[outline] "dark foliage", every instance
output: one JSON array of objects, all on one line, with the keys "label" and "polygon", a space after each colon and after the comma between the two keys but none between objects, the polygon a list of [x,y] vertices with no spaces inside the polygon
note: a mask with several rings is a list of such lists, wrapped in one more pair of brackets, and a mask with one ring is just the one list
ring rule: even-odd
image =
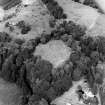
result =
[{"label": "dark foliage", "polygon": [[52,68],[52,64],[46,61],[42,60],[41,61],[37,61],[35,65],[33,73],[35,73],[36,77],[35,75],[36,79],[38,76],[39,79],[43,79],[47,77],[45,76],[48,76],[51,72]]},{"label": "dark foliage", "polygon": [[98,87],[96,83],[94,83],[93,87],[91,89],[92,92],[95,96],[98,92]]},{"label": "dark foliage", "polygon": [[22,45],[25,41],[21,39],[16,39],[13,41],[19,45]]},{"label": "dark foliage", "polygon": [[80,53],[78,52],[75,52],[71,53],[70,57],[70,61],[73,63],[76,63],[79,59],[80,61]]},{"label": "dark foliage", "polygon": [[[77,81],[84,77],[86,78],[89,84],[89,85],[93,90],[94,94],[96,94],[95,88],[95,84],[102,84],[103,80],[102,75],[98,70],[94,69],[100,59],[101,61],[103,57],[105,57],[105,39],[100,37],[95,40],[91,37],[85,37],[85,29],[83,29],[79,26],[70,21],[71,22],[68,22],[64,21],[59,27],[53,31],[49,35],[43,34],[41,38],[39,36],[35,39],[30,40],[27,44],[27,47],[24,47],[24,42],[19,41],[14,41],[13,45],[6,46],[9,41],[7,40],[8,38],[3,39],[5,43],[0,42],[0,65],[2,77],[6,80],[12,82],[16,83],[23,91],[23,105],[27,104],[25,103],[30,103],[30,105],[40,105],[40,101],[43,97],[48,103],[48,104],[54,99],[59,96],[63,94],[66,91],[72,86],[72,80]],[[33,51],[35,51],[35,47],[40,43],[44,44],[48,42],[50,40],[56,40],[56,39],[64,41],[65,44],[72,49],[72,52],[69,60],[61,67],[54,69],[54,74],[53,72],[53,68],[52,64],[48,61],[44,60],[42,60],[40,56],[33,56]],[[52,5],[58,6],[57,5],[57,3],[52,0],[42,0],[48,5],[50,9]],[[23,27],[24,25],[24,21],[23,21],[18,24],[18,26]]]},{"label": "dark foliage", "polygon": [[32,95],[29,99],[29,102],[27,103],[31,103],[33,105],[34,102],[39,101],[40,97],[37,95],[36,94]]},{"label": "dark foliage", "polygon": [[[10,45],[12,44],[9,45],[8,41],[7,43],[2,43],[1,41],[0,45],[1,43],[0,50],[0,68],[2,71],[2,65],[5,61],[8,57],[9,58],[10,55],[13,56],[11,55],[15,56],[18,52],[19,51],[18,47],[14,47]],[[14,46],[15,46],[15,45],[14,44]]]},{"label": "dark foliage", "polygon": [[42,60],[37,60],[36,63],[32,62],[28,62],[26,65],[27,74],[27,78],[33,91],[33,93],[37,95],[38,96],[39,96],[38,100],[39,99],[46,97],[46,98],[50,96],[47,96],[48,93],[46,93],[47,91],[50,87],[50,82],[51,74],[52,66],[49,62]]},{"label": "dark foliage", "polygon": [[10,42],[11,40],[11,39],[10,35],[4,32],[0,32],[0,42]]},{"label": "dark foliage", "polygon": [[73,63],[71,62],[67,63],[63,66],[63,68],[64,74],[62,75],[66,74],[71,75],[71,73],[73,70]]},{"label": "dark foliage", "polygon": [[15,56],[11,55],[10,55],[6,61],[4,63],[2,67],[2,75],[5,80],[10,81],[16,82],[16,76],[17,72],[16,74],[17,70],[15,63],[14,65]]},{"label": "dark foliage", "polygon": [[105,38],[103,37],[98,37],[97,41],[96,39],[97,43],[97,49],[99,53],[105,54]]},{"label": "dark foliage", "polygon": [[72,73],[72,79],[73,81],[77,81],[81,79],[82,75],[82,73],[81,69],[77,68],[75,68]]},{"label": "dark foliage", "polygon": [[72,1],[78,2],[81,0],[74,0]]},{"label": "dark foliage", "polygon": [[95,51],[93,51],[90,55],[90,57],[92,61],[92,65],[94,65],[98,63],[99,61],[99,52]]},{"label": "dark foliage", "polygon": [[37,47],[40,42],[41,42],[40,37],[36,37],[36,39],[31,40],[31,41],[34,47],[35,46],[36,48],[36,45]]},{"label": "dark foliage", "polygon": [[31,31],[31,27],[29,26],[25,26],[23,29],[22,27],[21,34],[25,35],[23,34],[28,34],[29,31]]},{"label": "dark foliage", "polygon": [[1,47],[0,51],[0,55],[1,65],[0,67],[2,68],[2,65],[5,60],[7,57],[7,55],[8,49],[6,49]]},{"label": "dark foliage", "polygon": [[25,22],[26,21],[23,20],[19,21],[16,25],[19,29],[21,29],[25,26]]},{"label": "dark foliage", "polygon": [[46,44],[47,42],[51,40],[51,35],[49,34],[42,33],[40,40],[40,41],[42,44]]},{"label": "dark foliage", "polygon": [[24,34],[22,35],[27,34],[30,30],[31,32],[31,26],[27,24],[26,24],[24,20],[19,21],[16,25],[20,30],[21,28],[21,34]]},{"label": "dark foliage", "polygon": [[20,100],[21,100],[20,105],[26,105],[28,102],[28,98],[26,96],[22,96]]},{"label": "dark foliage", "polygon": [[46,91],[46,95],[48,98],[49,102],[50,102],[56,98],[57,97],[57,93],[53,87],[51,87]]},{"label": "dark foliage", "polygon": [[82,36],[86,35],[85,34],[85,28],[80,27],[80,26],[75,24],[75,23],[71,21],[67,22],[68,21],[64,21],[58,26],[57,27],[57,28],[51,32],[50,36],[49,34],[51,40],[52,39],[59,40],[59,39],[63,41],[67,44],[68,44],[69,47],[71,47],[70,44],[71,43],[74,41],[75,42],[80,41]]},{"label": "dark foliage", "polygon": [[85,33],[85,31],[83,30],[86,30],[82,28],[78,25],[76,25],[74,29],[73,27],[72,37],[76,40],[80,40],[81,38]]},{"label": "dark foliage", "polygon": [[60,27],[64,28],[64,30],[65,34],[72,35],[73,39],[78,40],[82,39],[81,38],[85,33],[85,28],[83,28],[80,26],[71,21],[67,22],[65,20],[62,24],[61,22],[59,29]]},{"label": "dark foliage", "polygon": [[[53,83],[54,88],[57,93],[58,96],[62,95],[63,93],[69,89],[72,85],[72,83],[71,79],[72,81],[71,77],[65,75],[63,78],[59,79]],[[65,86],[65,84],[66,84],[66,85]]]},{"label": "dark foliage", "polygon": [[87,71],[87,68],[91,67],[91,59],[89,57],[85,56],[82,55],[79,61],[76,63],[78,68],[80,68],[80,71],[81,69],[84,73],[86,69]]},{"label": "dark foliage", "polygon": [[86,77],[88,83],[91,89],[92,88],[93,88],[95,82],[95,78],[94,77],[91,69],[89,68],[87,72]]},{"label": "dark foliage", "polygon": [[54,28],[56,24],[56,20],[54,19],[50,19],[49,22],[50,27],[53,28]]},{"label": "dark foliage", "polygon": [[7,22],[5,24],[5,28],[8,28],[9,31],[12,32],[14,31],[14,27],[11,23]]},{"label": "dark foliage", "polygon": [[92,47],[91,46],[93,42],[93,39],[90,37],[83,37],[82,39],[81,37],[80,43],[81,51],[87,56],[89,56],[92,50],[91,49]]},{"label": "dark foliage", "polygon": [[96,69],[95,73],[94,74],[95,80],[97,84],[102,84],[103,82],[103,76],[104,76],[102,71],[100,70],[102,69]]},{"label": "dark foliage", "polygon": [[53,75],[52,74],[52,66],[48,61],[42,60],[38,59],[40,60],[36,60],[35,65],[34,62],[31,62],[27,63],[27,67],[26,65],[27,69],[26,68],[27,72],[27,78],[30,84],[33,91],[33,94],[37,95],[39,98],[36,99],[39,100],[42,98],[45,98],[48,102],[48,103],[50,102],[58,96],[59,96],[69,89],[70,86],[71,88],[72,84],[72,83],[70,75],[66,75],[63,77],[62,78],[60,74],[59,76],[61,77],[56,77],[59,79],[54,79]]},{"label": "dark foliage", "polygon": [[97,5],[94,0],[85,0],[84,3],[86,5],[90,6],[94,8],[98,8]]},{"label": "dark foliage", "polygon": [[51,14],[52,15],[53,15],[55,19],[63,19],[67,18],[66,13],[65,15],[63,10],[56,1],[52,0],[42,0],[42,1],[47,7]]},{"label": "dark foliage", "polygon": [[65,42],[67,42],[69,39],[69,35],[67,34],[65,34],[61,36],[61,40]]}]

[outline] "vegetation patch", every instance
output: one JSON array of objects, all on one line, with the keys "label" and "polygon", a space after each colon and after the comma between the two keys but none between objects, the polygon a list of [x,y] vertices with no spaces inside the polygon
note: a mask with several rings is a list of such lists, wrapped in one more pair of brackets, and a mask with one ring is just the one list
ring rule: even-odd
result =
[{"label": "vegetation patch", "polygon": [[[95,89],[94,87],[97,83],[97,85],[101,85],[103,82],[103,74],[100,69],[96,69],[99,62],[104,62],[105,60],[105,50],[104,46],[105,38],[101,37],[97,37],[95,40],[93,37],[89,37],[85,35],[85,29],[82,28],[71,21],[67,22],[65,21],[62,23],[54,30],[49,34],[42,35],[43,37],[37,37],[36,39],[32,39],[28,41],[26,47],[24,41],[20,44],[20,40],[15,40],[13,41],[8,38],[2,38],[4,42],[1,41],[0,44],[1,49],[0,50],[0,75],[7,81],[16,83],[23,91],[23,96],[22,100],[21,105],[25,105],[28,104],[33,105],[36,103],[39,105],[42,103],[50,104],[54,99],[60,96],[66,91],[68,91],[71,86],[72,88],[72,82],[75,81],[79,81],[83,76],[87,81],[88,83],[90,88]],[[72,50],[72,52],[68,59],[61,67],[55,68],[53,67],[52,63],[47,60],[42,59],[41,56],[34,56],[33,54],[36,49],[36,47],[40,45],[41,44],[46,45],[51,41],[53,40],[62,40],[65,44],[67,46]],[[42,38],[46,39],[42,41]]]}]

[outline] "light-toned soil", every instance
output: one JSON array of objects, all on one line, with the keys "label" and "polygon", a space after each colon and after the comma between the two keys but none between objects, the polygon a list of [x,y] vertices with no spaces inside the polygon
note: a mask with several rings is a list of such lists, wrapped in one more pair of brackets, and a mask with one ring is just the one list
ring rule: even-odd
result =
[{"label": "light-toned soil", "polygon": [[6,82],[0,78],[0,105],[18,105],[20,100],[21,93],[19,89],[18,89],[16,85],[8,83],[9,82]]},{"label": "light-toned soil", "polygon": [[38,46],[36,48],[34,55],[40,55],[42,58],[43,59],[47,60],[51,62],[55,68],[65,62],[69,57],[71,53],[71,49],[64,44],[61,40],[53,40],[51,41],[46,44],[41,44]]},{"label": "light-toned soil", "polygon": [[[20,5],[7,11],[5,11],[5,17],[4,22],[3,20],[0,24],[0,27],[1,31],[4,31],[10,34],[10,36],[12,36],[14,38],[18,38],[28,40],[36,38],[34,37],[39,37],[44,30],[46,33],[50,33],[51,29],[49,26],[49,19],[51,18],[48,11],[44,5],[42,4],[40,0],[35,0],[35,2],[30,5],[26,7],[25,7],[22,5]],[[20,31],[22,31],[16,27],[15,24],[19,22],[19,21],[23,20],[27,23],[25,24],[29,24],[31,27],[31,31],[29,33],[22,35]],[[8,22],[12,25],[12,27],[15,29],[11,32],[8,28],[5,28],[5,23]],[[12,18],[8,19],[8,17],[11,15]]]}]

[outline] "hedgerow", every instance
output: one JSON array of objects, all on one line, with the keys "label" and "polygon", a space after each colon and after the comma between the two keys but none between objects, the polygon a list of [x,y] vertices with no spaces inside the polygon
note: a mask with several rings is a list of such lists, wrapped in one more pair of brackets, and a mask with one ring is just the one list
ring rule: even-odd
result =
[{"label": "hedgerow", "polygon": [[64,12],[63,10],[56,1],[52,0],[42,0],[42,2],[46,5],[52,16],[54,16],[55,19],[66,19],[67,17],[67,16]]}]

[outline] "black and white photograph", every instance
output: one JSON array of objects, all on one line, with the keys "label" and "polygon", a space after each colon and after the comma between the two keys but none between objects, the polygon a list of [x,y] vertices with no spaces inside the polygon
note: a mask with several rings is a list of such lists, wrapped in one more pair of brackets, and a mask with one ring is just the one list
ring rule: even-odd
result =
[{"label": "black and white photograph", "polygon": [[105,0],[0,0],[0,105],[105,105]]}]

